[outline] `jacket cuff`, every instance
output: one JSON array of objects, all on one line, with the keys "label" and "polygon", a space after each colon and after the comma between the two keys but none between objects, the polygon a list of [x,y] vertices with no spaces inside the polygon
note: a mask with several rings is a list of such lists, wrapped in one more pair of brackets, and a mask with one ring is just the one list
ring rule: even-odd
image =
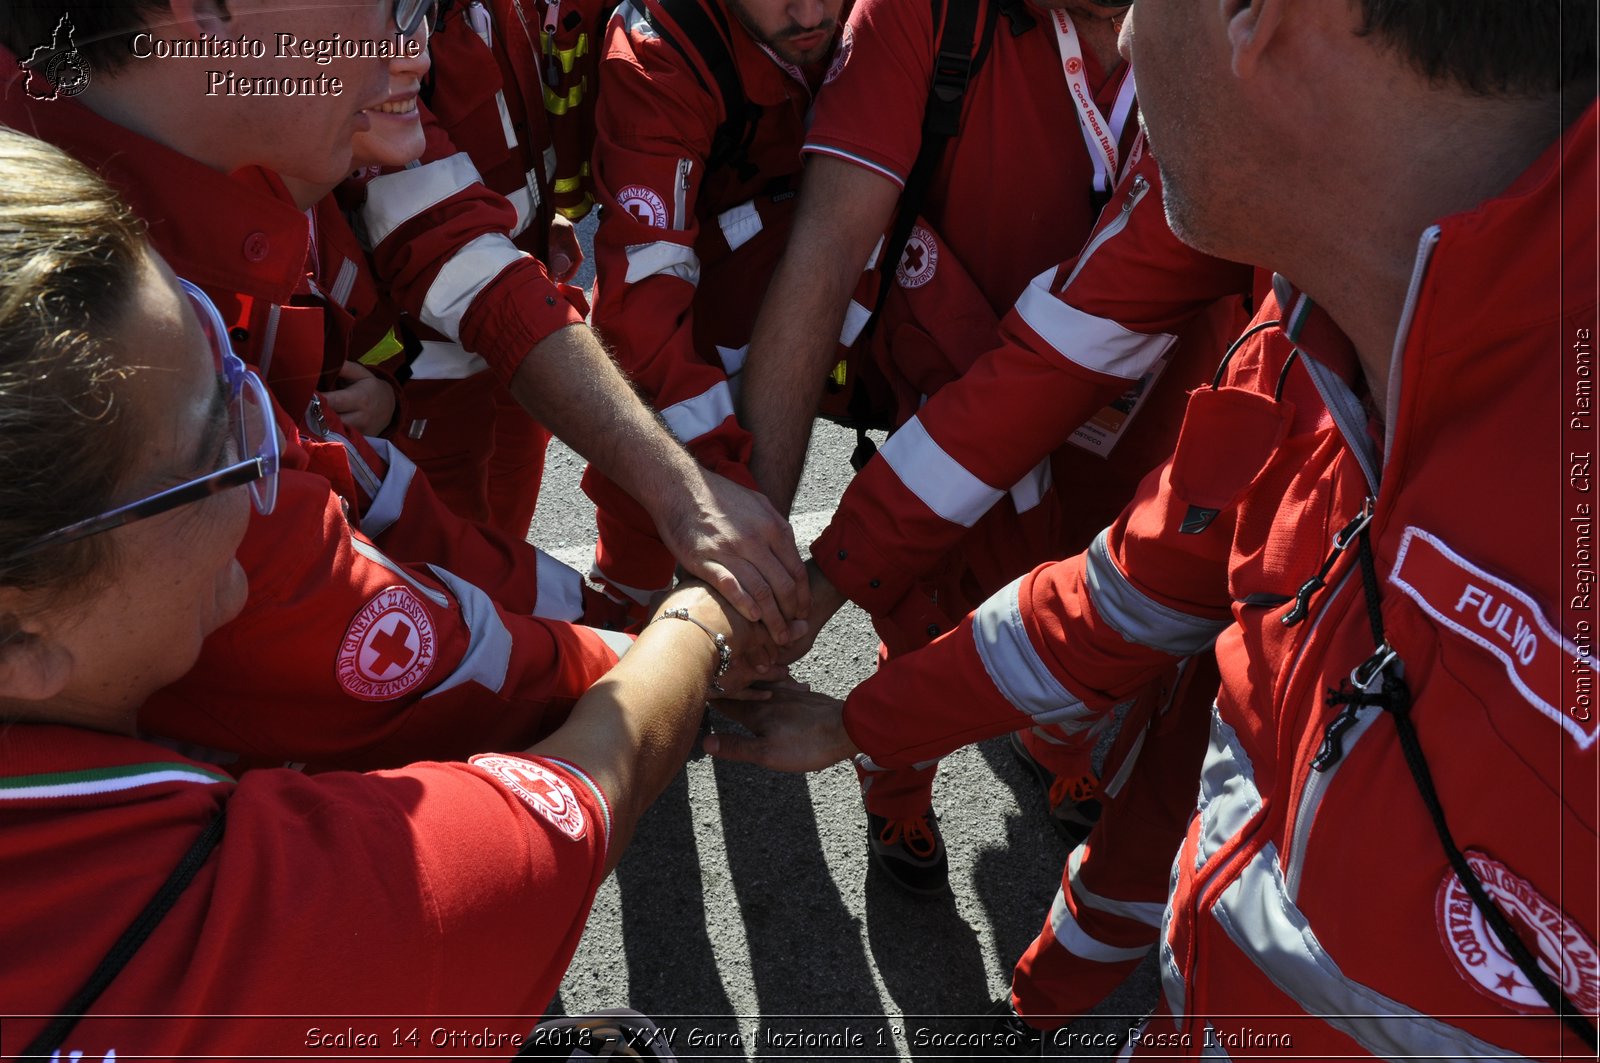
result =
[{"label": "jacket cuff", "polygon": [[474,300],[462,322],[460,340],[466,349],[482,357],[502,384],[508,386],[528,354],[542,341],[559,330],[583,321],[582,316],[536,260],[529,257],[509,267]]},{"label": "jacket cuff", "polygon": [[858,525],[852,514],[840,510],[828,526],[811,545],[811,556],[822,572],[837,589],[871,615],[880,616],[889,613],[911,588],[913,581],[905,572],[877,549],[873,536]]}]

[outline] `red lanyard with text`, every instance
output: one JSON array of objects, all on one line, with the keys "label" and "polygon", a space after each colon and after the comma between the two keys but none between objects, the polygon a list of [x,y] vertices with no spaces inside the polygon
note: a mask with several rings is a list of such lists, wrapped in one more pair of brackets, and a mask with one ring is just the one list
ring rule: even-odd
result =
[{"label": "red lanyard with text", "polygon": [[1109,197],[1118,180],[1119,142],[1132,112],[1135,94],[1135,80],[1131,69],[1126,70],[1109,119],[1102,115],[1088,83],[1079,37],[1072,19],[1063,9],[1051,11],[1069,92],[1079,115],[1079,126],[1095,170],[1093,193],[1097,199]]}]

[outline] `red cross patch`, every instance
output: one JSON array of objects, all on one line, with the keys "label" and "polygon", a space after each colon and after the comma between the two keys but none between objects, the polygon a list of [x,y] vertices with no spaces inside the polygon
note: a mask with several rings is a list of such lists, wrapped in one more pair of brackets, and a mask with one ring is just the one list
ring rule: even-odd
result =
[{"label": "red cross patch", "polygon": [[587,824],[583,809],[566,779],[537,762],[504,755],[481,755],[470,759],[470,763],[486,772],[512,792],[535,812],[574,841],[582,839],[586,834]]},{"label": "red cross patch", "polygon": [[336,660],[336,674],[341,687],[353,696],[370,702],[394,699],[420,684],[430,672],[438,655],[434,628],[425,606],[408,587],[394,586],[377,593],[358,613],[346,631]]},{"label": "red cross patch", "polygon": [[907,289],[915,289],[927,284],[935,274],[939,256],[937,243],[931,232],[921,225],[915,225],[907,240],[896,275],[901,286]]},{"label": "red cross patch", "polygon": [[618,206],[643,224],[662,229],[669,228],[671,222],[666,205],[662,197],[652,189],[642,186],[630,185],[621,189],[617,194]]}]

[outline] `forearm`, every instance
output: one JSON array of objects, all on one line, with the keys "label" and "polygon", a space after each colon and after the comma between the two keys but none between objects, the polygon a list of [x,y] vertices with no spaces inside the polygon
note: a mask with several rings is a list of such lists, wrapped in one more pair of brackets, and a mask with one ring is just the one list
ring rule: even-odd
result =
[{"label": "forearm", "polygon": [[640,502],[658,520],[664,497],[701,478],[698,466],[639,397],[594,333],[585,326],[571,326],[547,336],[522,362],[511,382],[511,393],[526,410],[599,471]]},{"label": "forearm", "polygon": [[899,188],[880,176],[835,158],[815,157],[808,164],[802,198],[791,239],[774,277],[752,335],[739,418],[755,437],[751,468],[758,484],[781,511],[789,510],[803,467],[811,422],[827,372],[834,358],[849,299],[898,199]]},{"label": "forearm", "polygon": [[714,641],[693,623],[669,620],[649,625],[619,664],[591,688],[575,706],[566,724],[527,752],[557,758],[579,765],[596,783],[611,801],[613,823],[607,870],[616,865],[640,817],[684,763],[699,729],[711,677],[719,659]]}]

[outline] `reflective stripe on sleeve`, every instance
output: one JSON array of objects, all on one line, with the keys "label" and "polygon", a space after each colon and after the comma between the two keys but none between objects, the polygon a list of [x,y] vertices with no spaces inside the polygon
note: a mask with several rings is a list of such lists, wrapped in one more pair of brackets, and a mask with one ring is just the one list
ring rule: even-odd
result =
[{"label": "reflective stripe on sleeve", "polygon": [[879,454],[909,490],[931,510],[944,520],[970,528],[1005,494],[972,474],[934,441],[918,417],[913,417],[880,448]]},{"label": "reflective stripe on sleeve", "polygon": [[1009,491],[1015,510],[1019,514],[1026,513],[1040,504],[1053,485],[1053,471],[1050,458],[1046,458],[1022,477]]},{"label": "reflective stripe on sleeve", "polygon": [[367,198],[362,214],[371,244],[376,246],[392,235],[395,230],[440,202],[482,180],[466,152],[459,153],[415,168],[379,176],[367,184]]},{"label": "reflective stripe on sleeve", "polygon": [[839,339],[840,344],[847,347],[853,346],[871,318],[871,310],[853,298],[848,304]]},{"label": "reflective stripe on sleeve", "polygon": [[447,678],[423,697],[431,697],[474,681],[489,691],[498,693],[505,684],[513,648],[511,635],[487,594],[477,586],[440,567],[430,565],[429,569],[455,596],[470,634],[467,651]]},{"label": "reflective stripe on sleeve", "polygon": [[458,343],[447,341],[421,340],[419,354],[409,367],[411,380],[444,380],[465,379],[487,369],[489,364],[481,357],[468,351]]},{"label": "reflective stripe on sleeve", "polygon": [[625,248],[628,266],[624,282],[634,284],[654,275],[671,275],[697,287],[700,276],[701,266],[697,255],[691,247],[669,241],[658,241],[648,244],[630,245]]},{"label": "reflective stripe on sleeve", "polygon": [[1107,542],[1108,531],[1103,530],[1096,538],[1087,553],[1086,578],[1090,599],[1097,614],[1127,641],[1179,657],[1189,656],[1209,647],[1230,622],[1213,620],[1184,613],[1155,601],[1136,589],[1110,557]]},{"label": "reflective stripe on sleeve", "polygon": [[457,251],[437,274],[424,300],[421,315],[424,324],[454,339],[459,339],[461,323],[473,300],[508,267],[530,256],[519,250],[503,234],[489,233],[476,238]]},{"label": "reflective stripe on sleeve", "polygon": [[1054,276],[1053,268],[1035,277],[1015,303],[1016,314],[1062,357],[1089,370],[1133,381],[1143,376],[1176,341],[1176,337],[1166,334],[1147,335],[1126,329],[1117,322],[1091,315],[1068,304],[1050,289]]},{"label": "reflective stripe on sleeve", "polygon": [[699,395],[672,405],[660,411],[660,415],[673,435],[681,442],[686,444],[714,430],[728,418],[734,415],[734,407],[728,382],[724,379]]},{"label": "reflective stripe on sleeve", "polygon": [[1035,726],[1081,722],[1089,713],[1087,706],[1056,679],[1031,643],[1020,616],[1020,577],[981,604],[973,615],[973,633],[977,651],[991,681],[1002,696],[1018,710],[1029,715]]},{"label": "reflective stripe on sleeve", "polygon": [[568,622],[576,622],[583,614],[583,578],[579,572],[541,550],[536,550],[536,570],[538,583],[532,616]]},{"label": "reflective stripe on sleeve", "polygon": [[753,201],[746,201],[717,215],[717,221],[730,250],[736,251],[747,243],[763,230],[763,221]]},{"label": "reflective stripe on sleeve", "polygon": [[387,441],[380,438],[368,437],[367,441],[387,463],[387,470],[379,488],[360,521],[361,532],[375,540],[391,527],[402,515],[405,500],[417,470],[415,464],[405,455]]}]

